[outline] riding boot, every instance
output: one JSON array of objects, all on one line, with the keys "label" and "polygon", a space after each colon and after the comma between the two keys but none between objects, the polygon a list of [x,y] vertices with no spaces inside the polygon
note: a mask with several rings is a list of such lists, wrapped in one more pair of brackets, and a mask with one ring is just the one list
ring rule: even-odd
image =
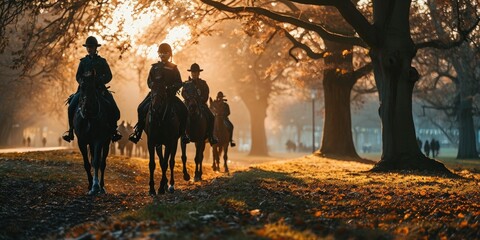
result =
[{"label": "riding boot", "polygon": [[70,142],[74,140],[74,137],[73,128],[70,128],[69,130],[65,132],[62,136],[62,139],[68,142]]},{"label": "riding boot", "polygon": [[71,115],[69,110],[68,114],[69,126],[69,130],[65,132],[62,136],[62,139],[68,142],[70,142],[74,140],[73,125],[73,118],[72,113]]},{"label": "riding boot", "polygon": [[143,130],[144,127],[140,122],[136,124],[134,128],[134,131],[131,135],[130,133],[129,139],[130,141],[136,144],[141,138],[141,137]]},{"label": "riding boot", "polygon": [[118,128],[115,128],[112,135],[112,142],[116,142],[120,140],[122,137],[121,133],[116,129]]},{"label": "riding boot", "polygon": [[230,140],[230,145],[231,147],[235,147],[236,145],[234,141],[232,140],[234,139]]}]

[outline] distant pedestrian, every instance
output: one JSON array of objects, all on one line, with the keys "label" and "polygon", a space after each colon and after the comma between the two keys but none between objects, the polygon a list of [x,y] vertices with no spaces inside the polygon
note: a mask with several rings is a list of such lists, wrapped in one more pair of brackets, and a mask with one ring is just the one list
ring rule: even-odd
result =
[{"label": "distant pedestrian", "polygon": [[425,140],[425,141],[423,149],[426,156],[429,157],[431,148],[428,140]]},{"label": "distant pedestrian", "polygon": [[422,150],[422,142],[420,138],[418,136],[417,138],[417,142],[420,150],[421,148]]},{"label": "distant pedestrian", "polygon": [[26,146],[27,142],[26,138],[24,136],[22,141],[24,148]]},{"label": "distant pedestrian", "polygon": [[43,137],[42,139],[42,143],[43,147],[45,147],[47,142],[47,141],[46,137]]},{"label": "distant pedestrian", "polygon": [[61,135],[58,139],[58,145],[61,146],[62,146],[62,139]]},{"label": "distant pedestrian", "polygon": [[31,139],[29,135],[27,138],[27,147],[30,147],[31,141]]}]

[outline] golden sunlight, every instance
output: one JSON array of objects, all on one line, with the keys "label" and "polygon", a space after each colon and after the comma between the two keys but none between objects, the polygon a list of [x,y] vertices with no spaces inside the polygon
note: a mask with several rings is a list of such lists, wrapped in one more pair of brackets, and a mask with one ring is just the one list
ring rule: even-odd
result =
[{"label": "golden sunlight", "polygon": [[[142,36],[150,25],[158,18],[165,14],[164,13],[165,9],[150,7],[143,10],[138,14],[134,14],[134,8],[138,1],[128,1],[120,4],[112,13],[113,16],[111,21],[104,20],[109,24],[102,30],[100,35],[105,36],[116,34],[119,38],[120,41],[128,41],[132,46],[132,52],[138,55],[151,59],[158,59],[158,44],[149,45],[140,44],[136,44],[137,40]],[[182,49],[186,43],[191,37],[191,31],[189,27],[185,25],[180,25],[169,30],[164,40],[158,42],[164,42],[168,43],[172,46],[174,54]],[[99,41],[103,41],[102,37],[98,36]],[[97,35],[90,32],[90,35]]]}]

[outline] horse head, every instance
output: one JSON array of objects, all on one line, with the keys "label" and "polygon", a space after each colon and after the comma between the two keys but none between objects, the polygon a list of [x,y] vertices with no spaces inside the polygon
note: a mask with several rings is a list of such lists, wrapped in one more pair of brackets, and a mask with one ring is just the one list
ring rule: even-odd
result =
[{"label": "horse head", "polygon": [[101,112],[100,105],[100,101],[97,90],[95,82],[93,78],[86,78],[80,85],[80,98],[79,103],[80,113],[83,118],[97,118]]},{"label": "horse head", "polygon": [[215,116],[225,116],[225,104],[223,104],[223,100],[213,100],[215,101],[210,100],[210,109]]}]

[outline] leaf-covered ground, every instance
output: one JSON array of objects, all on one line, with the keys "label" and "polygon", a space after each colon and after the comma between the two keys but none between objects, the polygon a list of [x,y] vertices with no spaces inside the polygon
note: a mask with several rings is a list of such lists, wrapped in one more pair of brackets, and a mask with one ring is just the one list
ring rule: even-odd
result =
[{"label": "leaf-covered ground", "polygon": [[[60,151],[0,154],[0,239],[56,239],[63,238],[96,239],[223,239],[243,239],[247,238],[272,239],[480,239],[480,172],[474,168],[464,169],[456,167],[454,171],[460,177],[451,178],[415,172],[381,174],[368,172],[372,165],[346,161],[341,161],[309,156],[296,159],[263,163],[247,168],[232,164],[230,175],[212,172],[209,162],[204,164],[204,182],[185,182],[180,174],[181,162],[177,160],[176,193],[148,197],[148,160],[113,156],[108,159],[106,181],[107,194],[93,197],[87,196],[87,183],[82,161],[77,151]],[[159,167],[157,163],[156,180],[157,187],[160,178]],[[192,175],[192,166],[190,161],[189,170]]]}]

